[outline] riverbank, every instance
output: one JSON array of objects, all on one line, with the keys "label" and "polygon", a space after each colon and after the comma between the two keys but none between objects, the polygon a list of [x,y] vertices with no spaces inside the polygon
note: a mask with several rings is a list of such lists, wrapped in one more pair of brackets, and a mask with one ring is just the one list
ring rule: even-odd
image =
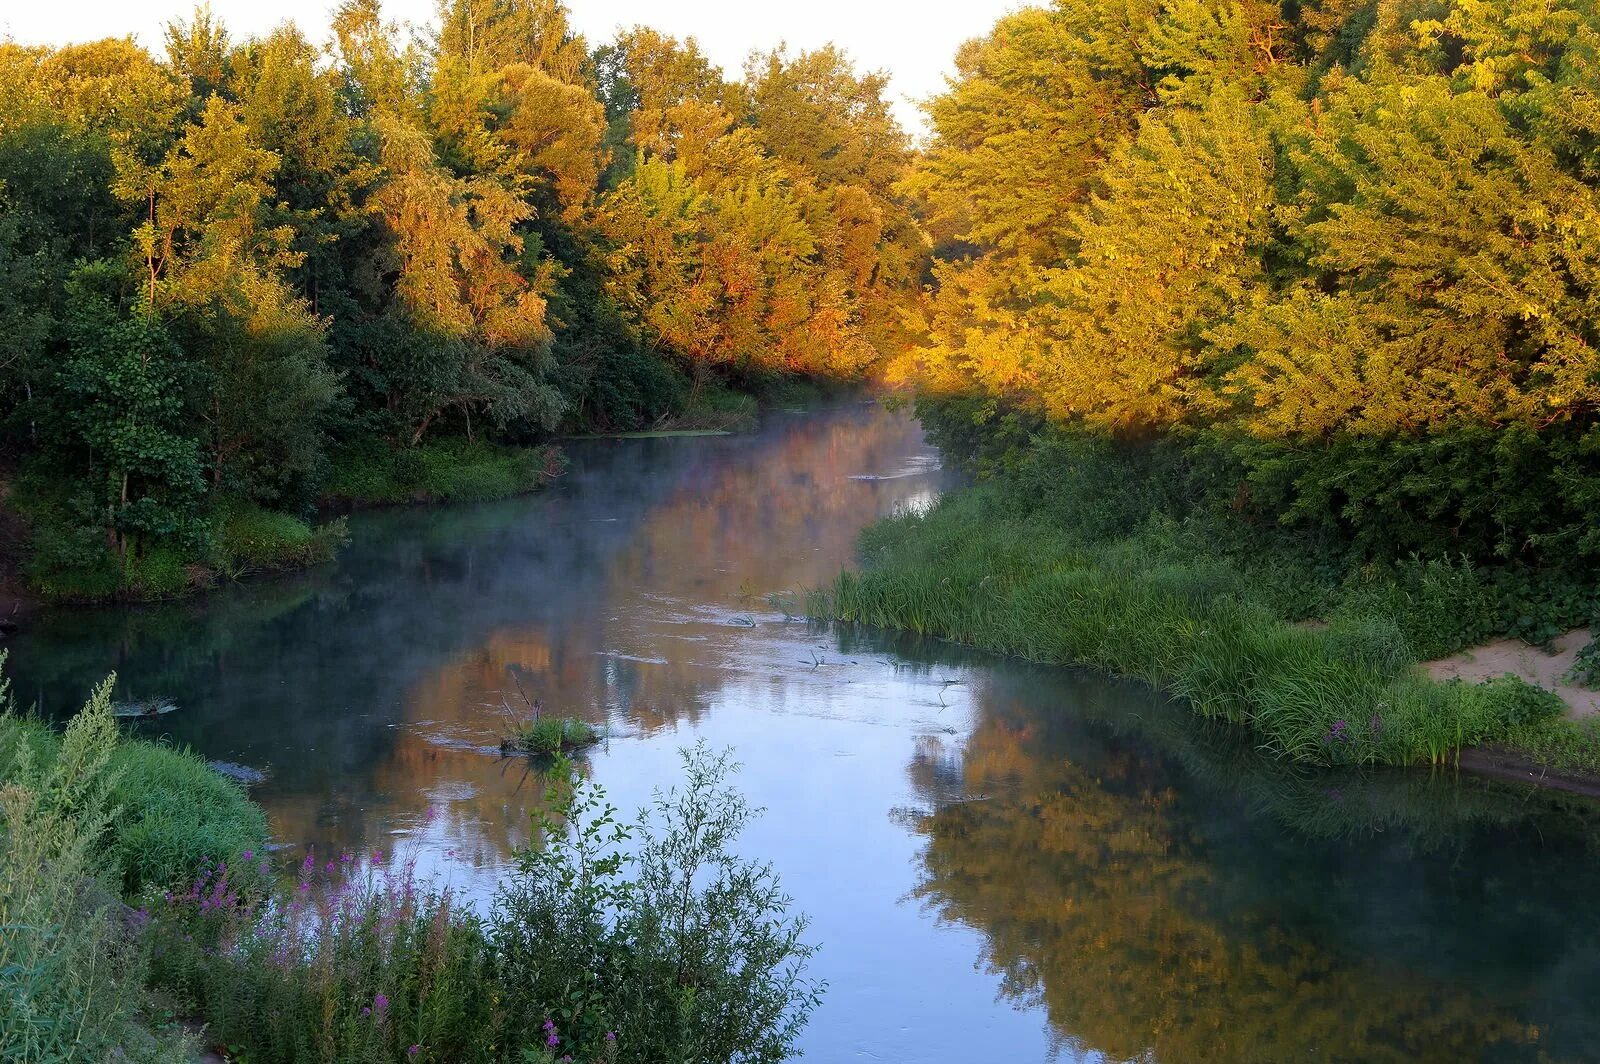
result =
[{"label": "riverbank", "polygon": [[[1535,766],[1577,775],[1600,772],[1600,731],[1570,718],[1557,695],[1509,674],[1474,683],[1429,678],[1420,662],[1461,651],[1504,629],[1503,613],[1531,596],[1502,593],[1509,576],[1443,560],[1415,559],[1346,569],[1287,537],[1247,533],[1211,510],[1163,505],[1156,484],[1108,443],[1066,439],[1044,446],[973,487],[948,495],[927,513],[901,515],[871,527],[861,539],[862,572],[842,574],[831,589],[813,596],[809,612],[840,621],[907,630],[1039,662],[1088,666],[1139,679],[1186,699],[1197,714],[1251,727],[1272,752],[1289,760],[1328,765],[1372,763],[1398,765],[1455,761],[1463,749],[1490,744],[1517,753]],[[1564,628],[1560,602],[1548,601],[1525,623]]]},{"label": "riverbank", "polygon": [[535,818],[541,843],[523,850],[484,914],[456,901],[450,887],[417,875],[414,853],[313,853],[287,863],[266,844],[266,818],[242,789],[188,752],[119,736],[108,679],[61,734],[16,715],[0,688],[0,1054],[5,1060],[207,1061],[209,1046],[235,1059],[293,1064],[362,1060],[402,1064],[554,1064],[563,1060],[640,1064],[675,1058],[687,1044],[707,1060],[788,1058],[823,990],[805,974],[813,952],[771,868],[734,855],[732,848],[756,814],[731,785],[731,755],[698,747],[682,752],[684,782],[624,825],[599,790],[560,758],[542,769],[546,806]]},{"label": "riverbank", "polygon": [[[299,571],[332,560],[347,539],[343,515],[376,507],[497,500],[540,491],[562,475],[567,461],[556,444],[520,446],[448,436],[404,449],[374,438],[333,451],[313,515],[289,513],[238,500],[217,502],[187,535],[185,548],[168,536],[161,546],[117,554],[105,535],[76,521],[67,485],[44,476],[8,476],[0,503],[0,625],[15,624],[37,605],[135,603],[179,598],[247,577]],[[747,432],[757,428],[762,408],[811,403],[831,392],[819,384],[786,378],[751,380],[748,391],[712,383],[641,435]]]}]

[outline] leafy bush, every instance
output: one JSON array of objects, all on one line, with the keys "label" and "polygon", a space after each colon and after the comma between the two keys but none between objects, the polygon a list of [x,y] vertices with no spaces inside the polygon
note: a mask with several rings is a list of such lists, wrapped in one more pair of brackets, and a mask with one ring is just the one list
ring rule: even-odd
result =
[{"label": "leafy bush", "polygon": [[543,1003],[548,1016],[524,1036],[524,1044],[537,1038],[545,1021],[563,1033],[562,1050],[582,1060],[611,1059],[627,1064],[682,1060],[772,1062],[788,1059],[822,990],[803,975],[814,948],[801,942],[806,920],[792,915],[772,867],[736,857],[735,844],[756,813],[727,782],[734,765],[702,746],[684,753],[685,784],[656,796],[634,825],[620,825],[600,789],[564,773],[568,783],[556,787],[553,814],[542,824],[553,845],[520,853],[516,872],[501,886],[490,920],[490,935],[503,966],[501,977],[508,1000]]},{"label": "leafy bush", "polygon": [[663,794],[631,825],[620,824],[600,789],[573,776],[570,764],[558,760],[549,809],[537,818],[545,848],[524,850],[483,920],[445,891],[416,881],[412,862],[306,856],[292,884],[276,886],[268,864],[249,852],[231,864],[203,866],[186,889],[169,892],[153,907],[155,983],[206,1019],[215,1038],[255,1062],[366,1061],[528,1064],[570,1059],[592,1064],[658,1064],[662,1061],[775,1062],[789,1057],[821,990],[803,975],[813,948],[799,941],[806,922],[792,914],[771,867],[735,857],[734,847],[754,813],[726,783],[733,766],[702,748],[685,753],[686,784]]}]

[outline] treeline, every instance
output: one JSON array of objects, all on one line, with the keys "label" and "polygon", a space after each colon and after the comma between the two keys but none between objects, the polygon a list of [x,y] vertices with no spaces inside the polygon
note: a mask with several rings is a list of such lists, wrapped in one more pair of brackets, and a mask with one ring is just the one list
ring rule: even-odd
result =
[{"label": "treeline", "polygon": [[1300,4],[1212,0],[1062,0],[1009,16],[959,55],[959,77],[929,106],[934,135],[907,186],[919,196],[937,247],[936,284],[922,310],[923,340],[899,367],[934,392],[983,396],[946,417],[945,431],[991,445],[1007,424],[1042,422],[1128,439],[1175,438],[1222,446],[1238,465],[1225,487],[1239,508],[1357,542],[1368,556],[1458,553],[1481,561],[1600,556],[1590,517],[1597,495],[1600,275],[1600,115],[1596,66],[1600,17],[1591,1],[1513,2],[1322,0]]},{"label": "treeline", "polygon": [[[923,270],[924,243],[895,187],[910,163],[909,143],[887,110],[882,76],[857,73],[839,51],[754,54],[740,81],[730,81],[689,42],[637,28],[591,51],[556,0],[446,0],[434,28],[420,35],[385,22],[376,0],[349,0],[336,10],[326,46],[286,24],[264,38],[235,41],[204,8],[168,27],[163,56],[121,39],[51,49],[0,42],[0,400],[9,450],[21,463],[12,501],[34,520],[33,584],[69,598],[174,591],[201,570],[300,560],[327,548],[302,521],[330,493],[386,499],[413,494],[475,494],[537,481],[547,460],[520,463],[491,445],[533,445],[564,429],[629,429],[726,417],[726,383],[746,388],[791,374],[851,378],[905,340],[905,313]],[[442,460],[480,465],[469,485],[428,489]]]}]

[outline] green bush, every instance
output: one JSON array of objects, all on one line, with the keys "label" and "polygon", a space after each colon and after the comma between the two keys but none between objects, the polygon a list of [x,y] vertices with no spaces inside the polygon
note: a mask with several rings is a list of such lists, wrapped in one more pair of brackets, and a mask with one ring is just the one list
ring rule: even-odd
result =
[{"label": "green bush", "polygon": [[[168,886],[185,879],[203,862],[224,859],[265,839],[265,817],[237,783],[214,772],[195,754],[138,740],[117,743],[107,753],[112,778],[108,810],[114,811],[98,840],[107,880],[131,897],[145,888]],[[62,756],[63,743],[45,724],[8,713],[0,716],[0,780],[12,778],[29,765],[48,771]]]},{"label": "green bush", "polygon": [[821,991],[803,971],[813,949],[800,941],[805,921],[793,915],[770,867],[741,859],[733,852],[753,812],[727,784],[730,762],[701,748],[685,754],[685,785],[658,796],[635,823],[623,825],[601,791],[557,762],[549,808],[536,822],[545,846],[523,850],[483,919],[449,893],[415,881],[413,863],[307,855],[294,881],[282,887],[253,853],[230,865],[204,867],[187,890],[170,893],[152,908],[156,986],[205,1019],[213,1037],[258,1064],[362,1061],[401,1064],[549,1064],[568,1057],[590,1064],[658,1064],[663,1061],[776,1062],[789,1058]]}]

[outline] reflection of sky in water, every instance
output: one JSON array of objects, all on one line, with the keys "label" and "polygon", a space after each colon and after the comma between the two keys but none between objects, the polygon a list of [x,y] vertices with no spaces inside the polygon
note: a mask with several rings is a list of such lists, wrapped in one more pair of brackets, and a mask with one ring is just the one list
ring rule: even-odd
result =
[{"label": "reflection of sky in water", "polygon": [[[678,776],[679,748],[698,740],[737,751],[741,789],[768,811],[745,842],[749,853],[772,859],[823,948],[816,970],[832,987],[807,1036],[808,1060],[913,1062],[1064,1059],[1257,1060],[1456,1060],[1483,1057],[1579,1059],[1600,1010],[1594,896],[1600,885],[1582,816],[1531,813],[1520,795],[1398,775],[1335,784],[1279,770],[1139,688],[1067,672],[996,663],[955,650],[810,629],[769,596],[827,582],[853,558],[856,532],[876,516],[930,507],[947,479],[908,418],[852,403],[805,416],[774,412],[759,435],[574,443],[572,471],[548,494],[489,505],[358,514],[352,545],[337,565],[298,578],[227,589],[199,603],[45,616],[13,645],[19,694],[59,713],[113,666],[122,697],[171,697],[181,708],[157,726],[209,755],[267,771],[256,791],[284,843],[327,851],[397,849],[423,871],[483,901],[515,847],[527,843],[542,784],[525,760],[497,755],[506,710],[526,696],[605,726],[610,736],[585,761],[619,807],[631,811]],[[1502,870],[1535,862],[1548,876],[1502,876]]]}]

